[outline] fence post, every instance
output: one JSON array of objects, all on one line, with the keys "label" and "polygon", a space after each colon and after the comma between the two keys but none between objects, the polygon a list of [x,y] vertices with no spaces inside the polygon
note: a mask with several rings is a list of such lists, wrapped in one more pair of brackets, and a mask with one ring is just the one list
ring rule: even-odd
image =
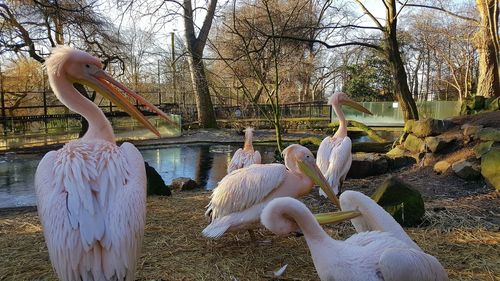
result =
[{"label": "fence post", "polygon": [[5,107],[5,95],[3,85],[3,73],[1,67],[1,63],[0,66],[0,92],[1,108],[1,112],[3,129],[3,133],[5,136],[7,132],[6,130],[7,124],[6,120]]}]

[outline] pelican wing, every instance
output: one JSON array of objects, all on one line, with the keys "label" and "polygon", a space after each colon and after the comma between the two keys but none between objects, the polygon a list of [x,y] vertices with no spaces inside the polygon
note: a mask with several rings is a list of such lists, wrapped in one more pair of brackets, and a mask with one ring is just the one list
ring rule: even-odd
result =
[{"label": "pelican wing", "polygon": [[69,143],[58,151],[49,152],[41,161],[36,171],[35,184],[39,216],[43,225],[45,238],[52,263],[60,279],[65,280],[109,280],[113,278],[123,280],[134,280],[135,262],[141,248],[145,218],[146,183],[144,162],[138,150],[130,144],[125,144],[120,148],[109,142],[86,143],[79,141]]},{"label": "pelican wing", "polygon": [[379,264],[384,281],[397,281],[401,280],[414,281],[444,281],[449,280],[445,270],[438,260],[434,257],[421,251],[414,249],[402,249],[392,248],[385,251],[380,258]]},{"label": "pelican wing", "polygon": [[250,166],[250,165],[255,164],[260,164],[261,162],[261,156],[259,152],[257,151],[252,152],[248,152],[244,151],[241,147],[235,153],[232,158],[228,166],[227,170],[228,174],[235,170]]},{"label": "pelican wing", "polygon": [[[316,163],[331,186],[337,195],[338,191],[340,180],[344,180],[350,168],[352,161],[352,155],[351,150],[352,144],[349,137],[341,138],[336,138],[326,137],[322,142],[318,150]],[[326,197],[326,194],[321,191],[319,193]]]},{"label": "pelican wing", "polygon": [[224,216],[231,213],[242,211],[260,202],[283,182],[286,176],[287,171],[285,166],[281,164],[255,164],[248,167],[236,170],[225,176],[214,190],[211,196],[211,200],[207,207],[206,215],[211,214],[213,220]]}]

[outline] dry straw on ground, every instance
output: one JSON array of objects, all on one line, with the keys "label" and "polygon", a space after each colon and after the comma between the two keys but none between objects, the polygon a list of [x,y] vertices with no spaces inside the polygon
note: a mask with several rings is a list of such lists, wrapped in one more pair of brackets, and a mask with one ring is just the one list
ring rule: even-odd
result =
[{"label": "dry straw on ground", "polygon": [[[257,236],[261,243],[252,243],[246,233],[230,234],[218,240],[208,240],[201,236],[200,232],[207,223],[203,215],[203,209],[208,201],[208,192],[193,192],[189,193],[174,193],[174,197],[148,197],[148,213],[143,252],[138,264],[137,280],[274,280],[273,272],[285,264],[289,264],[286,272],[279,280],[318,280],[304,237],[277,237],[262,229]],[[500,274],[499,244],[500,240],[498,221],[489,220],[488,211],[480,208],[478,204],[485,205],[498,206],[500,197],[495,192],[466,198],[436,200],[427,204],[427,221],[422,227],[406,229],[410,236],[427,252],[438,257],[446,268],[452,280],[495,280]],[[21,212],[0,212],[0,280],[55,280],[55,276],[51,267],[38,218],[35,211]],[[333,238],[344,239],[355,232],[348,222],[340,225],[325,227]],[[314,194],[303,199],[314,212],[322,212],[332,210],[328,203]]]}]

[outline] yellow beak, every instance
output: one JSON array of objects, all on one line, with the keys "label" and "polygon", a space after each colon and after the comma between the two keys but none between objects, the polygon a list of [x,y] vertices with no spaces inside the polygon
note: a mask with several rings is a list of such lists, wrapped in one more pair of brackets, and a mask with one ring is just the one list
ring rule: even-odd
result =
[{"label": "yellow beak", "polygon": [[343,100],[342,103],[344,105],[350,106],[350,107],[355,109],[361,112],[368,114],[373,115],[373,113],[360,104],[354,101],[347,99],[349,100]]},{"label": "yellow beak", "polygon": [[331,224],[336,224],[341,222],[347,220],[357,217],[361,215],[361,213],[357,211],[342,211],[338,212],[322,213],[316,214],[314,215],[316,219],[320,225]]},{"label": "yellow beak", "polygon": [[91,75],[89,80],[81,81],[82,84],[86,84],[94,89],[141,123],[160,138],[160,134],[158,131],[140,111],[127,99],[125,95],[120,93],[116,88],[120,89],[122,91],[127,95],[138,101],[138,103],[143,105],[153,112],[157,114],[167,121],[169,125],[177,127],[180,125],[168,115],[145,99],[141,96],[130,90],[114,79],[102,70],[100,70],[92,75]]},{"label": "yellow beak", "polygon": [[338,199],[333,192],[329,184],[317,166],[313,158],[311,159],[301,160],[297,161],[299,169],[305,174],[326,193],[329,199],[340,209],[340,203]]}]

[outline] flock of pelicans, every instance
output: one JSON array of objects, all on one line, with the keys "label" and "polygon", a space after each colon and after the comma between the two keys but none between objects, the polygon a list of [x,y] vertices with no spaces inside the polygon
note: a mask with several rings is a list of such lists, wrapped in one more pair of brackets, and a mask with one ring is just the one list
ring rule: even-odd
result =
[{"label": "flock of pelicans", "polygon": [[[358,192],[345,191],[336,199],[351,163],[351,142],[347,135],[346,122],[340,106],[345,104],[367,113],[367,109],[352,101],[344,93],[333,94],[329,101],[340,119],[340,126],[334,136],[325,138],[318,151],[318,159],[305,147],[295,144],[288,146],[283,152],[285,164],[260,164],[261,156],[251,145],[252,130],[247,128],[244,148],[236,152],[228,168],[228,173],[213,192],[206,213],[212,221],[202,232],[205,237],[218,238],[228,231],[250,230],[263,225],[274,233],[284,235],[294,231],[302,231],[309,247],[320,280],[448,280],[447,273],[436,258],[423,252],[394,219],[370,198]],[[125,96],[131,97],[172,124],[170,117],[138,95],[126,88],[103,71],[100,61],[87,53],[64,46],[55,47],[45,63],[51,87],[59,100],[71,110],[80,114],[89,121],[88,131],[82,138],[68,143],[61,149],[47,153],[38,166],[35,181],[38,209],[51,262],[60,280],[135,280],[136,261],[140,255],[146,216],[146,176],[143,158],[138,150],[129,142],[117,147],[112,127],[102,111],[95,104],[78,93],[72,83],[79,83],[91,87],[120,107],[158,136],[159,132]],[[329,223],[349,219],[358,233],[343,241],[334,240],[323,230],[315,217],[304,204],[295,199],[310,192],[316,183],[324,194],[344,212],[328,214]]]}]

